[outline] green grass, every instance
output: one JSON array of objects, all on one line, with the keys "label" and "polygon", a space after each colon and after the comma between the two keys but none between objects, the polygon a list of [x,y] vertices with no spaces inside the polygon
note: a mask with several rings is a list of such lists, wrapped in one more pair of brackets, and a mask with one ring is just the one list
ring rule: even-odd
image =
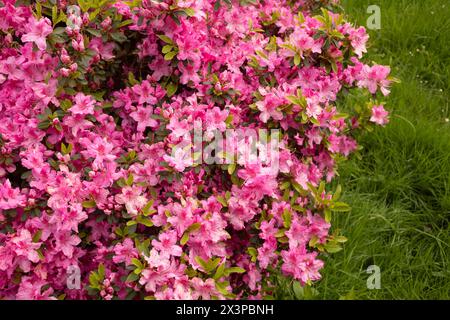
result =
[{"label": "green grass", "polygon": [[[338,215],[333,222],[333,228],[340,229],[349,239],[343,251],[327,258],[322,281],[316,285],[321,299],[336,299],[344,297],[359,299],[450,299],[450,234],[449,229],[450,207],[450,124],[446,119],[450,118],[449,102],[450,92],[450,4],[440,0],[343,0],[345,11],[351,21],[364,26],[369,15],[366,11],[369,5],[376,4],[382,9],[382,29],[370,31],[371,38],[369,59],[392,67],[394,76],[403,82],[394,86],[387,105],[392,112],[391,123],[386,127],[358,138],[364,148],[362,160],[353,159],[341,166],[339,183],[344,186],[346,200],[353,208],[351,213]],[[381,290],[369,290],[366,286],[367,277],[366,268],[373,263],[381,268]]]}]

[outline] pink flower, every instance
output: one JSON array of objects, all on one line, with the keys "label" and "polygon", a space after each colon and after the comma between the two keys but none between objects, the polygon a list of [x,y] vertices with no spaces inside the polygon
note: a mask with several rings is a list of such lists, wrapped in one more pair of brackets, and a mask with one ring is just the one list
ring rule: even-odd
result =
[{"label": "pink flower", "polygon": [[382,105],[378,105],[380,106],[373,106],[372,109],[372,115],[370,119],[370,121],[377,124],[382,126],[386,125],[389,121],[388,117],[389,113],[390,112],[386,111]]},{"label": "pink flower", "polygon": [[90,157],[95,158],[91,166],[96,170],[104,167],[104,162],[115,161],[116,157],[112,152],[114,148],[112,144],[108,142],[106,138],[103,138],[96,136],[93,142],[88,139],[84,139],[83,141],[87,146],[87,150],[81,152],[83,155],[88,158]]},{"label": "pink flower", "polygon": [[70,109],[71,113],[75,115],[80,114],[78,115],[82,115],[93,114],[94,110],[95,102],[96,101],[91,98],[91,96],[87,96],[82,93],[78,93],[74,98],[74,104]]},{"label": "pink flower", "polygon": [[268,92],[264,89],[260,89],[261,95],[265,96],[263,101],[257,101],[256,105],[261,113],[259,118],[262,122],[266,123],[271,117],[275,120],[279,120],[283,119],[283,114],[278,109],[278,107],[282,106],[285,102],[284,98],[278,97],[275,93]]},{"label": "pink flower", "polygon": [[187,84],[191,80],[194,84],[198,84],[200,82],[200,78],[197,72],[198,71],[198,67],[197,66],[192,64],[187,64],[185,67],[184,63],[178,63],[178,68],[181,73],[180,82],[183,84]]},{"label": "pink flower", "polygon": [[137,110],[130,114],[131,118],[132,118],[137,122],[138,126],[137,125],[137,130],[142,132],[145,131],[146,127],[150,127],[154,128],[158,125],[157,121],[151,117],[153,114],[153,108],[151,107],[147,107],[139,106]]},{"label": "pink flower", "polygon": [[27,229],[21,229],[17,235],[13,239],[12,237],[11,243],[14,244],[14,251],[17,256],[21,256],[25,257],[30,261],[36,263],[40,260],[39,256],[36,250],[40,248],[41,243],[37,242],[37,243],[33,242],[32,237],[30,233]]},{"label": "pink flower", "polygon": [[194,299],[199,299],[200,297],[204,300],[208,300],[212,298],[210,297],[218,295],[214,280],[210,278],[204,281],[201,279],[196,277],[191,280],[191,281],[193,289],[194,289],[192,293]]},{"label": "pink flower", "polygon": [[180,204],[176,203],[176,205],[175,203],[171,212],[171,216],[167,219],[169,223],[173,225],[177,231],[179,235],[183,234],[186,229],[195,222],[191,207],[188,205],[184,207],[183,208]]},{"label": "pink flower", "polygon": [[126,208],[128,213],[134,216],[136,216],[142,208],[146,205],[148,201],[145,197],[141,195],[142,193],[141,188],[135,187],[125,186],[127,187],[122,188],[122,193],[115,196],[116,202],[120,204],[124,204]]},{"label": "pink flower", "polygon": [[384,96],[388,96],[390,92],[388,88],[392,82],[387,79],[390,73],[390,67],[378,65],[371,67],[367,65],[363,67],[363,72],[362,79],[358,82],[358,86],[362,87],[366,87],[372,94],[376,93],[379,86]]},{"label": "pink flower", "polygon": [[171,130],[172,131],[172,135],[176,138],[183,137],[189,133],[191,129],[191,128],[188,122],[184,119],[180,121],[179,120],[177,116],[178,115],[173,115],[170,120],[169,124],[167,125],[167,129]]},{"label": "pink flower", "polygon": [[16,297],[17,300],[56,300],[56,298],[50,296],[53,294],[53,290],[50,286],[44,290],[42,289],[49,284],[45,281],[37,278],[26,276],[22,277],[21,281]]},{"label": "pink flower", "polygon": [[178,146],[174,146],[174,149],[171,156],[167,155],[162,156],[166,162],[167,160],[167,163],[178,171],[183,172],[186,168],[191,167],[194,163],[194,161],[190,146],[185,146],[182,144],[181,146],[177,145]]},{"label": "pink flower", "polygon": [[344,136],[338,136],[334,134],[333,134],[328,137],[328,140],[329,144],[328,149],[333,153],[341,153],[346,156],[347,156],[358,148],[357,147],[356,141],[348,137]]},{"label": "pink flower", "polygon": [[53,79],[54,80],[50,80],[48,84],[42,83],[38,83],[34,84],[33,89],[35,93],[36,97],[38,97],[46,107],[52,100],[53,103],[57,103],[57,101],[54,97],[56,93],[57,87],[57,81]]},{"label": "pink flower", "polygon": [[275,237],[274,237],[267,240],[265,241],[262,247],[258,248],[258,260],[261,267],[261,268],[266,269],[271,263],[277,259],[278,255],[276,254],[277,246],[277,241]]},{"label": "pink flower", "polygon": [[317,252],[308,253],[303,245],[297,247],[292,249],[292,248],[288,251],[281,251],[281,256],[283,260],[282,271],[287,275],[293,276],[295,279],[299,280],[302,284],[306,284],[321,278],[319,271],[324,265],[323,261],[316,259]]},{"label": "pink flower", "polygon": [[318,238],[320,243],[324,243],[326,240],[331,224],[327,222],[326,222],[324,218],[318,214],[311,214],[311,212],[308,212],[306,220],[308,221],[309,225],[309,232],[311,236],[315,236]]},{"label": "pink flower", "polygon": [[226,125],[225,120],[227,119],[228,115],[228,111],[224,110],[222,110],[217,107],[215,107],[206,113],[206,119],[207,131],[218,130],[222,132],[226,131]]},{"label": "pink flower", "polygon": [[24,206],[26,202],[26,196],[22,195],[19,188],[11,188],[11,182],[7,179],[2,185],[0,182],[0,210],[6,210]]},{"label": "pink flower", "polygon": [[294,219],[291,224],[291,226],[289,230],[285,232],[285,233],[289,240],[289,248],[292,249],[301,246],[303,247],[309,242],[310,238],[310,234],[309,229],[307,225],[303,223],[303,221],[299,219]]},{"label": "pink flower", "polygon": [[72,230],[78,233],[78,226],[80,223],[88,218],[87,214],[82,210],[81,204],[76,204],[71,206],[62,208],[55,211],[50,217],[49,222],[56,225],[56,231],[68,231]]},{"label": "pink flower", "polygon": [[21,40],[24,42],[34,42],[40,50],[46,50],[46,37],[53,31],[50,20],[47,18],[43,18],[37,21],[33,18],[30,18],[26,27],[27,32],[23,36],[22,34]]},{"label": "pink flower", "polygon": [[139,97],[139,104],[141,105],[145,103],[151,104],[152,105],[156,104],[157,100],[158,99],[154,96],[155,92],[155,88],[150,85],[149,81],[145,80],[139,85],[135,85],[132,89],[135,94]]},{"label": "pink flower", "polygon": [[160,251],[162,255],[163,254],[166,255],[179,257],[182,253],[182,249],[180,246],[176,245],[177,241],[178,240],[176,231],[172,231],[168,232],[161,233],[158,240],[154,239],[153,241],[152,239],[152,245],[155,249]]},{"label": "pink flower", "polygon": [[64,117],[63,123],[71,129],[72,134],[76,137],[78,136],[78,133],[88,129],[94,126],[94,124],[90,121],[85,119],[83,114],[76,114],[72,116],[68,115]]},{"label": "pink flower", "polygon": [[134,244],[132,240],[128,238],[126,238],[122,243],[118,243],[115,245],[113,250],[115,255],[113,257],[113,262],[118,264],[124,262],[128,265],[130,265],[133,258],[138,258],[138,251],[135,249]]},{"label": "pink flower", "polygon": [[55,241],[56,247],[57,249],[61,251],[66,257],[71,258],[72,258],[75,247],[76,246],[81,242],[81,240],[78,236],[74,235],[72,235],[70,231],[61,231],[55,235],[56,243]]},{"label": "pink flower", "polygon": [[271,219],[270,222],[264,221],[261,222],[260,228],[261,232],[260,233],[260,237],[265,240],[268,240],[274,238],[278,230],[275,226],[276,221],[275,219]]},{"label": "pink flower", "polygon": [[364,27],[361,27],[357,29],[351,29],[349,33],[349,37],[352,46],[356,55],[360,58],[362,58],[363,54],[367,52],[366,46],[367,40],[368,42],[369,37]]}]

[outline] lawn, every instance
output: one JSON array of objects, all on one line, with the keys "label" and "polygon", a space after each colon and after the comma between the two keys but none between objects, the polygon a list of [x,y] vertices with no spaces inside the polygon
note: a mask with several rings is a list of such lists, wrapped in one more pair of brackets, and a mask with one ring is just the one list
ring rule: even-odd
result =
[{"label": "lawn", "polygon": [[[382,20],[381,30],[371,30],[370,51],[369,59],[392,67],[394,76],[402,80],[393,89],[387,105],[392,112],[390,125],[359,137],[363,149],[361,161],[355,158],[341,166],[339,182],[345,188],[345,200],[353,207],[352,212],[335,218],[333,225],[349,238],[344,250],[327,259],[322,281],[316,286],[320,299],[450,299],[450,235],[448,222],[450,217],[450,114],[449,106],[450,86],[450,4],[440,0],[346,0],[343,5],[350,21],[365,25],[368,17],[367,6],[375,4],[381,8]],[[381,268],[381,290],[367,290],[367,267],[374,264]]]}]

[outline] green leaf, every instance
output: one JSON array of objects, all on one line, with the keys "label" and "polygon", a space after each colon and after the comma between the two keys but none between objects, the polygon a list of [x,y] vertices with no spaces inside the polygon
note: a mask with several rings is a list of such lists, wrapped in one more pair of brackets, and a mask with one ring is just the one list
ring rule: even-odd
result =
[{"label": "green leaf", "polygon": [[117,42],[122,43],[126,41],[127,39],[127,38],[123,33],[119,32],[114,32],[116,33],[111,33],[111,35],[112,39],[116,41]]},{"label": "green leaf", "polygon": [[338,71],[338,67],[336,61],[331,61],[331,67],[334,73],[337,73]]},{"label": "green leaf", "polygon": [[294,63],[297,67],[301,62],[301,58],[299,54],[297,52],[294,56]]},{"label": "green leaf", "polygon": [[286,229],[280,229],[276,232],[275,237],[277,238],[281,238],[285,236]]},{"label": "green leaf", "polygon": [[191,17],[195,16],[196,13],[194,9],[192,8],[185,8],[184,11],[189,17]]},{"label": "green leaf", "polygon": [[120,23],[119,23],[117,27],[120,28],[124,27],[133,23],[134,22],[130,19],[126,20],[125,20]]},{"label": "green leaf", "polygon": [[304,292],[304,290],[300,283],[298,281],[294,281],[292,286],[295,296],[298,300],[303,300],[305,295]]},{"label": "green leaf", "polygon": [[132,258],[131,263],[132,261],[132,264],[136,266],[136,267],[141,270],[145,267],[144,266],[140,260],[136,258]]},{"label": "green leaf", "polygon": [[73,149],[73,146],[70,142],[68,146],[67,146],[63,143],[61,143],[61,150],[64,155],[70,154],[71,153]]},{"label": "green leaf", "polygon": [[128,178],[127,176],[126,182],[125,180],[127,186],[132,186],[134,181],[134,177],[132,173],[129,173]]},{"label": "green leaf", "polygon": [[50,124],[50,120],[46,119],[47,120],[44,120],[40,122],[39,121],[38,127],[39,129],[44,130],[49,128]]},{"label": "green leaf", "polygon": [[201,223],[195,223],[191,225],[187,228],[187,232],[191,233],[196,231],[200,229],[201,227]]},{"label": "green leaf", "polygon": [[139,217],[137,218],[137,222],[141,224],[146,226],[147,227],[152,227],[154,225],[152,221],[149,218]]},{"label": "green leaf", "polygon": [[189,240],[190,237],[189,232],[185,232],[182,237],[180,241],[181,246],[182,245],[185,245]]},{"label": "green leaf", "polygon": [[126,281],[124,282],[128,283],[137,281],[140,277],[139,275],[133,272],[131,272],[126,279]]},{"label": "green leaf", "polygon": [[170,52],[174,49],[173,45],[168,45],[170,44],[163,46],[162,51],[163,54],[166,54]]},{"label": "green leaf", "polygon": [[267,60],[268,58],[268,56],[263,52],[259,50],[256,50],[256,54],[262,58]]},{"label": "green leaf", "polygon": [[42,230],[38,230],[34,235],[32,239],[33,242],[36,243],[40,240],[42,234]]},{"label": "green leaf", "polygon": [[208,265],[206,261],[204,260],[199,256],[197,256],[196,258],[195,256],[195,260],[206,272],[208,269]]},{"label": "green leaf", "polygon": [[87,200],[89,201],[84,201],[82,202],[82,206],[85,208],[94,208],[96,207],[96,203],[95,200]]},{"label": "green leaf", "polygon": [[166,43],[169,44],[173,45],[174,43],[172,39],[165,35],[161,34],[162,35],[157,35],[157,37]]},{"label": "green leaf", "polygon": [[287,229],[289,229],[291,225],[292,218],[292,214],[290,210],[286,209],[285,209],[282,215],[284,227]]},{"label": "green leaf", "polygon": [[329,253],[336,253],[342,250],[342,247],[338,244],[332,243],[328,243],[324,245],[325,250]]},{"label": "green leaf", "polygon": [[[142,208],[142,213],[143,211],[144,216],[147,216],[151,214],[152,213],[157,212],[153,210],[150,210],[152,207],[154,203],[154,200],[152,199],[149,201],[148,201],[146,205]],[[155,212],[152,212],[153,211]]]},{"label": "green leaf", "polygon": [[291,95],[286,97],[292,104],[300,106],[305,107],[307,103],[305,98],[304,97],[300,97],[294,96]]},{"label": "green leaf", "polygon": [[178,83],[170,82],[166,87],[166,91],[167,95],[169,98],[171,97],[177,92],[178,88]]},{"label": "green leaf", "polygon": [[90,1],[88,0],[78,0],[78,5],[82,10],[83,12],[87,12],[91,7]]},{"label": "green leaf", "polygon": [[325,218],[324,216],[326,222],[329,222],[327,223],[331,222],[332,217],[332,213],[330,209],[325,209],[324,214],[325,214]]},{"label": "green leaf", "polygon": [[89,16],[89,20],[92,21],[95,19],[100,12],[101,10],[101,8],[97,8],[97,9],[90,13]]},{"label": "green leaf", "polygon": [[39,20],[42,16],[42,6],[40,2],[36,2],[36,15]]},{"label": "green leaf", "polygon": [[248,252],[252,257],[257,256],[257,249],[253,247],[250,247],[248,248],[247,249]]},{"label": "green leaf", "polygon": [[223,263],[219,265],[213,277],[216,280],[220,279],[224,274],[225,272],[225,263]]},{"label": "green leaf", "polygon": [[339,200],[340,197],[342,192],[342,188],[341,185],[338,185],[334,194],[332,198],[333,201],[335,201]]},{"label": "green leaf", "polygon": [[128,81],[131,86],[133,86],[137,84],[138,84],[138,82],[135,77],[133,73],[131,72],[129,72],[128,75]]},{"label": "green leaf", "polygon": [[92,271],[89,276],[89,282],[91,287],[94,288],[99,288],[99,279],[97,273],[94,271]]},{"label": "green leaf", "polygon": [[177,54],[179,52],[175,51],[172,51],[170,52],[166,54],[165,53],[164,59],[169,61],[173,59]]},{"label": "green leaf", "polygon": [[291,184],[289,181],[285,181],[285,182],[281,184],[280,189],[280,190],[284,190],[289,188]]},{"label": "green leaf", "polygon": [[232,267],[225,270],[225,275],[227,276],[233,273],[245,273],[246,271],[245,269],[238,267]]},{"label": "green leaf", "polygon": [[346,237],[342,236],[337,236],[333,239],[339,243],[344,243],[348,241],[348,239]]},{"label": "green leaf", "polygon": [[221,260],[220,258],[213,259],[211,258],[207,263],[207,269],[208,267],[207,272],[209,273],[214,270],[216,269],[216,268],[219,264]]},{"label": "green leaf", "polygon": [[336,202],[332,205],[331,209],[332,211],[337,212],[347,212],[351,211],[351,207],[347,204],[343,202]]},{"label": "green leaf", "polygon": [[66,99],[60,102],[60,106],[62,110],[66,111],[72,107],[72,102],[70,100]]},{"label": "green leaf", "polygon": [[315,245],[319,242],[319,238],[315,235],[310,239],[309,244],[310,247],[315,247]]},{"label": "green leaf", "polygon": [[214,11],[218,11],[221,5],[221,1],[220,0],[216,0],[215,4],[214,5]]},{"label": "green leaf", "polygon": [[98,275],[100,280],[102,281],[104,279],[105,273],[105,268],[103,264],[101,264],[103,263],[99,264],[98,269]]},{"label": "green leaf", "polygon": [[231,175],[235,172],[236,167],[236,163],[233,163],[229,165],[227,170],[230,176]]},{"label": "green leaf", "polygon": [[101,31],[96,29],[90,28],[85,29],[91,34],[95,36],[96,37],[101,37],[102,35]]},{"label": "green leaf", "polygon": [[229,206],[228,205],[227,201],[221,196],[217,196],[216,199],[217,201],[225,207]]},{"label": "green leaf", "polygon": [[58,17],[58,8],[55,4],[52,8],[52,21],[55,26],[56,22],[56,21]]}]

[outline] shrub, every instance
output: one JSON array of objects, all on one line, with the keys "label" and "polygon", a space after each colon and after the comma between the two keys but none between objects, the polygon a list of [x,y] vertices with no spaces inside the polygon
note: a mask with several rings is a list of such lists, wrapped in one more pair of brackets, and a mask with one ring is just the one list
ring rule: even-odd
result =
[{"label": "shrub", "polygon": [[[336,7],[338,1],[136,0],[20,1],[0,0],[0,298],[13,299],[126,299],[156,299],[271,298],[279,274],[293,279],[296,292],[320,279],[321,256],[339,251],[346,237],[329,231],[333,214],[350,210],[346,204],[339,201],[340,187],[332,191],[331,184],[338,164],[357,149],[354,132],[386,124],[389,118],[381,99],[389,93],[389,67],[362,63],[368,37],[364,28],[347,23]],[[214,157],[215,163],[206,164],[205,147],[227,132],[233,137]],[[269,129],[270,144],[261,145],[252,137],[236,138],[235,131]],[[360,97],[364,104],[338,111],[336,103],[350,92]],[[237,159],[254,143],[262,150],[269,150],[270,158]],[[193,146],[189,141],[196,125],[203,140]],[[78,291],[76,278],[82,278]]]}]

